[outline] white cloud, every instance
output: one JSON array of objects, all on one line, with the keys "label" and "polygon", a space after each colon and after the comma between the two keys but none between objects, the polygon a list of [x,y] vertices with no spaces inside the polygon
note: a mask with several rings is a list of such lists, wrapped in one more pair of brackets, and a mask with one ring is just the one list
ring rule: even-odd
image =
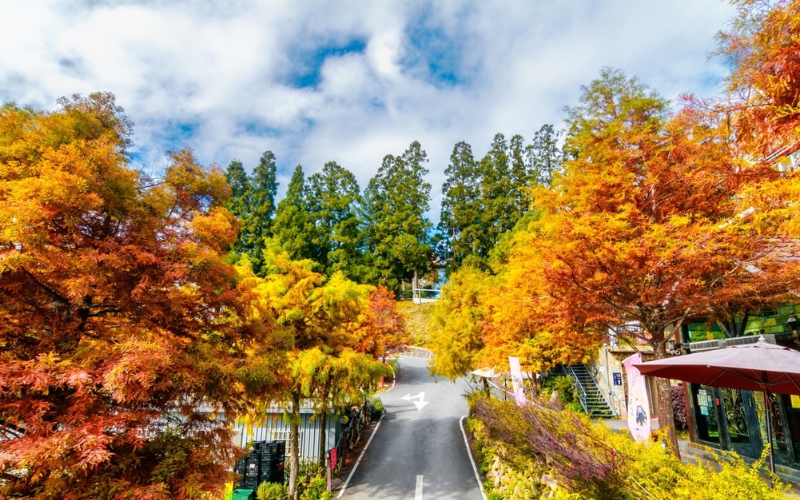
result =
[{"label": "white cloud", "polygon": [[[544,123],[562,123],[564,105],[574,105],[581,85],[589,83],[603,66],[621,67],[672,100],[684,91],[705,95],[716,93],[726,69],[717,60],[707,61],[707,53],[714,48],[713,36],[733,14],[733,6],[718,0],[689,0],[640,2],[579,0],[552,2],[357,2],[344,0],[340,2],[89,2],[3,2],[0,12],[0,100],[52,109],[57,96],[111,90],[136,124],[134,139],[146,164],[160,166],[164,149],[191,145],[202,162],[226,164],[235,157],[254,167],[262,151],[270,149],[277,155],[284,185],[295,165],[301,163],[309,174],[320,169],[326,160],[334,160],[355,172],[363,188],[386,154],[400,154],[412,140],[419,140],[428,152],[435,201],[432,217],[437,219],[439,189],[453,144],[466,139],[480,155],[486,150],[495,132],[520,133],[528,138]],[[363,52],[330,51],[315,76],[316,56],[359,40],[364,44]],[[317,82],[315,86],[296,87],[304,77]]]}]

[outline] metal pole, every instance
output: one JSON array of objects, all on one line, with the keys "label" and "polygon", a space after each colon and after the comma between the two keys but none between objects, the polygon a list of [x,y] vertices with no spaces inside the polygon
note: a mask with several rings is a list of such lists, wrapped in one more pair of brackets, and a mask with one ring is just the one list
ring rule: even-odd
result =
[{"label": "metal pole", "polygon": [[775,473],[774,454],[772,434],[771,417],[772,416],[770,395],[767,386],[767,374],[765,370],[762,374],[764,382],[765,410],[766,426],[769,450],[769,460],[770,470],[773,474]]}]

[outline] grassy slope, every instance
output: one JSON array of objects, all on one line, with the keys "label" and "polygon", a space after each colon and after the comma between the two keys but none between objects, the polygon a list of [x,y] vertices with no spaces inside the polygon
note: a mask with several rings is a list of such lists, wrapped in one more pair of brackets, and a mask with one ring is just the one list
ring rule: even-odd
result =
[{"label": "grassy slope", "polygon": [[410,301],[402,301],[397,304],[398,311],[404,315],[406,319],[407,328],[411,336],[411,344],[417,346],[424,346],[428,338],[429,322],[433,309],[434,303],[416,304]]}]

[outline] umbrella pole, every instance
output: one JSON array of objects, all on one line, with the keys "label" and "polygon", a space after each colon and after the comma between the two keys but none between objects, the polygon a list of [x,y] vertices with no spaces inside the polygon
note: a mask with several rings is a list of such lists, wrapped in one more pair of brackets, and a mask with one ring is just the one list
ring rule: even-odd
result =
[{"label": "umbrella pole", "polygon": [[769,462],[770,470],[773,474],[775,473],[774,454],[772,434],[771,417],[771,403],[769,391],[765,388],[764,392],[765,400],[765,408],[766,428],[768,440],[769,452]]}]

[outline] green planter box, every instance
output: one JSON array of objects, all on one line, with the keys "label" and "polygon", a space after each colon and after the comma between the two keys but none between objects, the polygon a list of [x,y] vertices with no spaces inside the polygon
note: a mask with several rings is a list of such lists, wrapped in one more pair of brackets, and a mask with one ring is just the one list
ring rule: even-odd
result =
[{"label": "green planter box", "polygon": [[256,494],[255,490],[243,489],[235,489],[232,496],[232,500],[256,500]]}]

